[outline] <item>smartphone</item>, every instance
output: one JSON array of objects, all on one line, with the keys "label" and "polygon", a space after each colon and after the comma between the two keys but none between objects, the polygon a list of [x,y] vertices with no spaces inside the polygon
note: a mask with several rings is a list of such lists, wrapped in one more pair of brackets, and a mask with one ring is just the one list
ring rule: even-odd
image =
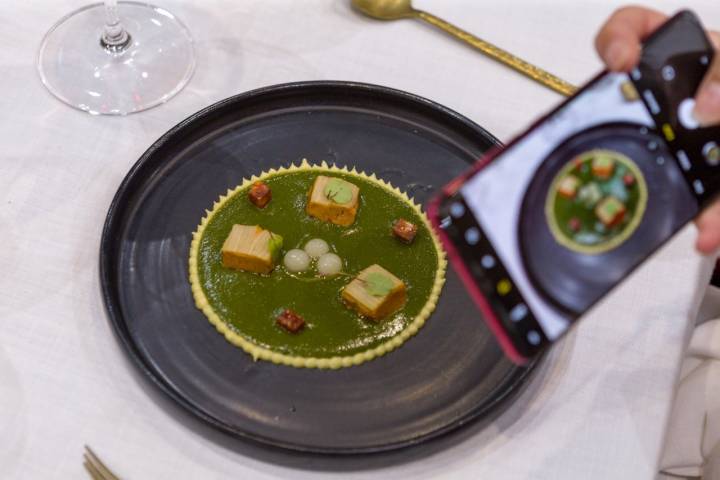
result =
[{"label": "smartphone", "polygon": [[467,173],[449,183],[429,205],[428,212],[453,265],[507,355],[521,365],[560,338],[583,315],[706,206],[720,191],[720,127],[701,128],[693,116],[694,96],[715,54],[698,18],[690,11],[679,12],[645,41],[638,66],[629,73],[604,72],[506,146],[490,154]]}]

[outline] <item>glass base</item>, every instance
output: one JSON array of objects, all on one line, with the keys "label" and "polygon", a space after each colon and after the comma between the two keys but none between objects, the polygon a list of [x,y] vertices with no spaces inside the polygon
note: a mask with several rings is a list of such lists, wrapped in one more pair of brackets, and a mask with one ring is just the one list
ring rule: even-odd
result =
[{"label": "glass base", "polygon": [[102,37],[105,21],[105,8],[103,4],[89,5],[68,15],[55,24],[43,39],[38,55],[37,66],[42,82],[54,96],[69,105],[92,114],[123,115],[142,111],[164,103],[178,93],[189,82],[195,67],[195,56],[192,38],[188,29],[176,18],[164,9],[143,3],[119,2],[117,7],[120,21],[130,36],[129,42],[121,48],[104,46]]}]

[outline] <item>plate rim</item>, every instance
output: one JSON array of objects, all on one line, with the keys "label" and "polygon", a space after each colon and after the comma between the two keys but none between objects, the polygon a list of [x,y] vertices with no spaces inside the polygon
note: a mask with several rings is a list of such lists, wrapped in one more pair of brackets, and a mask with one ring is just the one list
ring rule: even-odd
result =
[{"label": "plate rim", "polygon": [[480,407],[475,408],[444,426],[409,439],[364,447],[339,447],[335,448],[311,446],[247,432],[224,422],[194,404],[165,380],[164,376],[150,366],[129,333],[119,300],[113,291],[115,266],[113,262],[113,240],[110,233],[123,221],[123,208],[125,198],[131,196],[130,187],[136,180],[139,172],[155,153],[196,121],[228,105],[237,104],[264,96],[313,89],[357,90],[401,99],[407,102],[414,103],[451,118],[478,134],[495,147],[503,145],[500,141],[481,126],[455,111],[429,99],[406,91],[379,85],[353,81],[321,80],[291,82],[261,87],[222,99],[190,115],[172,127],[151,144],[127,172],[114,195],[107,212],[101,234],[99,253],[99,277],[102,300],[107,320],[111,325],[114,336],[139,372],[157,388],[185,412],[230,437],[255,443],[264,446],[302,453],[344,456],[381,453],[412,447],[444,436],[453,431],[479,420],[486,414],[496,410],[510,398],[518,394],[546,355],[539,356],[525,366],[511,371],[508,390]]}]

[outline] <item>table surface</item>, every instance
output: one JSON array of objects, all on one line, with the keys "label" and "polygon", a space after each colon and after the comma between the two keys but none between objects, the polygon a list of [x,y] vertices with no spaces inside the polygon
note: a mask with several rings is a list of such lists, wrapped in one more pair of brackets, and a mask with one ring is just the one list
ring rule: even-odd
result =
[{"label": "table surface", "polygon": [[[355,15],[344,0],[157,1],[186,22],[197,39],[198,67],[189,87],[167,105],[127,118],[94,118],[60,104],[41,87],[33,63],[41,36],[60,17],[85,3],[81,1],[0,1],[0,108],[3,112],[0,131],[0,273],[0,478],[83,478],[81,455],[83,444],[89,444],[124,478],[335,478],[342,469],[346,478],[401,478],[586,479],[653,478],[684,345],[701,294],[709,276],[709,264],[691,250],[695,232],[690,226],[613,293],[555,350],[534,381],[509,410],[485,429],[472,426],[428,449],[410,450],[386,457],[349,461],[283,454],[227,439],[180,412],[139,377],[114,339],[104,313],[99,290],[97,257],[102,223],[114,192],[129,168],[157,137],[191,113],[227,96],[261,86],[297,80],[336,79],[378,83],[420,94],[467,115],[505,141],[561,98],[414,20],[381,24]],[[592,48],[593,34],[619,1],[515,0],[495,2],[424,0],[415,3],[578,84],[601,68]],[[714,0],[656,1],[651,2],[669,13],[687,3],[709,22],[720,17],[720,3]]]}]

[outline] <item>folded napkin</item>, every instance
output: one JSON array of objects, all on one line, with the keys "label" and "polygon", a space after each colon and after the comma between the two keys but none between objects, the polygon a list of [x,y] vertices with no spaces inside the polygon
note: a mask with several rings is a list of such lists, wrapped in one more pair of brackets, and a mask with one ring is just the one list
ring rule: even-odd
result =
[{"label": "folded napkin", "polygon": [[699,325],[694,332],[682,366],[679,384],[668,429],[665,448],[660,463],[660,469],[662,473],[682,478],[691,477],[700,477],[706,480],[720,480],[720,318]]}]

